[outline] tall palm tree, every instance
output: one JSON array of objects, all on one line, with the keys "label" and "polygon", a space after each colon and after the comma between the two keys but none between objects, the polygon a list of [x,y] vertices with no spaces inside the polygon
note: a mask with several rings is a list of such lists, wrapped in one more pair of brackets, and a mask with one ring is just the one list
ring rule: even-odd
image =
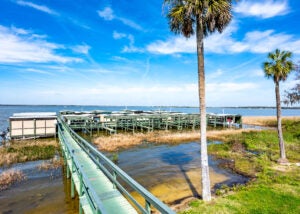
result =
[{"label": "tall palm tree", "polygon": [[280,96],[279,83],[280,81],[284,81],[286,80],[288,76],[294,68],[293,62],[290,60],[292,56],[292,53],[288,51],[281,51],[277,48],[274,53],[269,53],[268,56],[268,61],[263,63],[264,72],[266,77],[268,78],[272,78],[275,84],[276,103],[277,115],[277,124],[278,136],[280,151],[280,157],[278,161],[280,163],[287,163],[288,161],[286,157],[284,142],[282,131],[281,116],[281,105]]},{"label": "tall palm tree", "polygon": [[221,33],[230,22],[232,18],[231,10],[232,8],[232,0],[164,0],[164,5],[169,7],[168,15],[170,30],[177,34],[181,34],[187,38],[196,33],[198,67],[198,85],[200,109],[200,127],[201,158],[202,180],[202,199],[205,201],[210,201],[211,199],[210,185],[208,161],[207,150],[206,127],[206,114],[205,91],[205,82],[204,59],[204,37],[216,31]]}]

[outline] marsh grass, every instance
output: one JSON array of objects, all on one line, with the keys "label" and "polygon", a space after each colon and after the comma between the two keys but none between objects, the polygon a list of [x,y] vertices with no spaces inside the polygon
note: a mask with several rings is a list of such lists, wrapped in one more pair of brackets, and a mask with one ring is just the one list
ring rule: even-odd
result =
[{"label": "marsh grass", "polygon": [[[95,137],[92,142],[102,151],[107,151],[111,152],[126,148],[129,148],[146,142],[155,143],[175,144],[179,143],[195,141],[200,141],[200,131],[184,131],[157,131],[145,133],[124,133],[106,136]],[[226,139],[228,135],[231,135],[243,132],[241,129],[226,129],[222,130],[210,130],[206,133],[209,140],[220,140],[222,141]]]},{"label": "marsh grass", "polygon": [[59,148],[58,143],[53,139],[38,139],[36,140],[13,141],[12,141],[9,146],[0,148],[0,166],[6,165],[10,165],[14,163],[30,161],[39,160],[43,160],[52,158],[55,154],[55,152],[60,149]]},{"label": "marsh grass", "polygon": [[[243,122],[243,124],[255,125],[262,126],[276,127],[277,125],[277,123],[276,116],[243,116],[242,120]],[[282,118],[284,123],[288,121],[300,121],[300,117],[298,116],[283,116]]]},{"label": "marsh grass", "polygon": [[19,170],[15,170],[9,169],[10,170],[3,171],[0,175],[0,191],[2,191],[9,188],[9,187],[15,183],[22,181],[22,180],[26,179],[25,175],[20,171]]},{"label": "marsh grass", "polygon": [[57,169],[61,167],[61,165],[62,167],[64,163],[62,159],[58,159],[54,158],[53,159],[44,161],[38,166],[38,168],[40,171],[45,170]]},{"label": "marsh grass", "polygon": [[276,130],[272,130],[254,131],[238,133],[234,135],[227,135],[223,144],[213,144],[208,147],[209,153],[214,155],[216,158],[223,159],[223,166],[231,169],[235,172],[246,175],[252,178],[251,181],[244,186],[222,187],[216,190],[218,197],[213,199],[212,202],[207,203],[197,200],[190,204],[190,208],[182,213],[186,214],[199,213],[296,213],[300,213],[300,167],[295,163],[300,162],[300,122],[298,118],[295,120],[283,120],[283,130],[287,153],[287,157],[291,163],[287,165],[278,165],[276,161],[279,156],[279,150],[277,134]]}]

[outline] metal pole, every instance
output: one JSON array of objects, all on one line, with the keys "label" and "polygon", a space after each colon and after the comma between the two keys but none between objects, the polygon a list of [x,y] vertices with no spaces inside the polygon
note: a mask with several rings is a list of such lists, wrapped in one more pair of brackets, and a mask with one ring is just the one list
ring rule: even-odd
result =
[{"label": "metal pole", "polygon": [[150,214],[151,214],[151,205],[146,199],[145,202],[145,208],[147,213]]},{"label": "metal pole", "polygon": [[[73,176],[71,176],[71,198],[74,198],[75,196],[75,186],[73,178]],[[72,165],[71,163],[71,171],[72,169],[71,174],[73,174],[74,168],[73,158],[72,160],[71,158],[72,163],[71,161]]]}]

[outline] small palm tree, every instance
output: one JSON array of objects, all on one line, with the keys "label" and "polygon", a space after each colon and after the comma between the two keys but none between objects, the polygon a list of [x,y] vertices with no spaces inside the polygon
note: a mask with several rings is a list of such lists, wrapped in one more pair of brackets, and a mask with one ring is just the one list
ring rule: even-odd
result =
[{"label": "small palm tree", "polygon": [[277,122],[278,136],[280,151],[280,157],[278,161],[278,163],[287,163],[288,161],[286,157],[284,142],[282,131],[281,116],[281,104],[280,97],[279,82],[281,81],[285,81],[292,70],[293,71],[294,67],[293,62],[290,60],[292,56],[292,53],[288,51],[281,51],[277,48],[274,53],[269,53],[268,56],[268,61],[263,63],[264,73],[265,71],[265,76],[268,78],[272,78],[275,84],[276,103],[277,113]]},{"label": "small palm tree", "polygon": [[216,31],[221,33],[230,22],[232,18],[231,8],[232,9],[232,0],[164,0],[164,5],[169,6],[168,17],[171,31],[177,34],[181,34],[187,38],[196,33],[198,64],[198,79],[200,111],[200,130],[201,152],[202,183],[202,197],[204,201],[210,201],[211,199],[210,185],[208,161],[207,150],[206,125],[206,114],[205,91],[204,53],[204,37]]}]

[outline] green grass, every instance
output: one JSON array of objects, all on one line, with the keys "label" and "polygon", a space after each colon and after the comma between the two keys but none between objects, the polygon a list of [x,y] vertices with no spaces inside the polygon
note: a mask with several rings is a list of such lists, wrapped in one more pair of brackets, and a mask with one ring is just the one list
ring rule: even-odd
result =
[{"label": "green grass", "polygon": [[[182,213],[186,214],[199,213],[258,213],[286,213],[293,214],[300,213],[300,167],[295,165],[289,166],[279,166],[276,161],[279,157],[279,150],[277,134],[277,130],[266,130],[262,131],[257,131],[245,132],[236,135],[226,136],[227,141],[223,144],[213,144],[208,147],[209,153],[220,159],[229,160],[223,165],[239,173],[252,177],[252,179],[247,185],[230,187],[224,186],[215,191],[217,196],[211,202],[205,203],[200,200],[197,200],[190,203],[190,208]],[[295,121],[283,120],[283,128],[287,157],[291,163],[300,162],[300,121]]]},{"label": "green grass", "polygon": [[28,157],[29,160],[33,160],[40,159],[44,160],[45,159],[49,159],[53,157],[57,149],[56,147],[52,145],[48,145],[44,146],[32,145],[34,146],[26,146],[17,148],[11,147],[6,148],[7,153],[18,153],[19,157]]},{"label": "green grass", "polygon": [[53,139],[36,139],[38,140],[18,141],[12,141],[9,146],[3,147],[0,148],[0,166],[13,164],[14,163],[15,163],[38,160],[43,160],[52,158],[59,149],[58,143]]}]

